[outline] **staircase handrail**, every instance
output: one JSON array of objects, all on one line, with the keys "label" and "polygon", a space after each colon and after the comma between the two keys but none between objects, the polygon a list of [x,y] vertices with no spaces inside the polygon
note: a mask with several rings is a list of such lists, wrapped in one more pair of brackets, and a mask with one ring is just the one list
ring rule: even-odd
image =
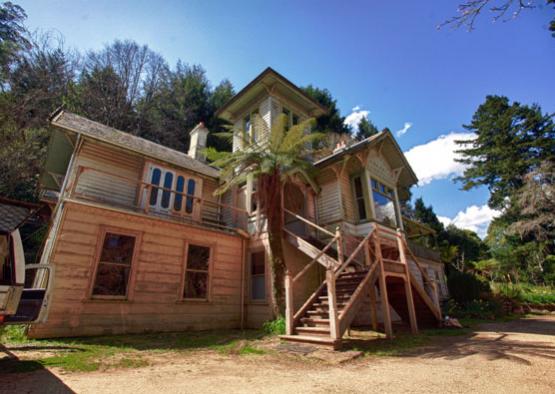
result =
[{"label": "staircase handrail", "polygon": [[319,231],[324,233],[335,238],[336,234],[326,229],[307,219],[285,208],[283,208],[284,212],[294,217],[299,220],[300,220],[309,225],[313,227]]},{"label": "staircase handrail", "polygon": [[377,227],[373,226],[372,227],[372,228],[366,236],[359,244],[351,254],[348,259],[343,262],[335,271],[335,273],[336,279],[347,266],[351,263],[361,250],[367,243],[370,238],[373,234]]},{"label": "staircase handrail", "polygon": [[[314,264],[318,262],[319,263],[326,268],[330,268],[318,260],[325,254],[327,250],[331,248],[333,244],[337,241],[339,237],[335,236],[324,248],[320,250],[318,254],[314,257],[310,263],[309,263],[300,271],[293,277],[293,282],[295,282],[307,272]],[[294,233],[293,233],[286,229],[284,229],[285,232],[295,237]]]}]

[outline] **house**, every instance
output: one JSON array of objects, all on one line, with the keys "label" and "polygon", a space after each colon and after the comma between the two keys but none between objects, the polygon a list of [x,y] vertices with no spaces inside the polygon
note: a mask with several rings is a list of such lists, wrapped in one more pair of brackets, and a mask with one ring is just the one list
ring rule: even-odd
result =
[{"label": "house", "polygon": [[[42,262],[54,265],[57,273],[48,297],[47,322],[32,326],[29,333],[32,337],[51,337],[248,327],[258,327],[272,317],[268,242],[253,179],[219,197],[213,194],[220,182],[218,170],[205,161],[202,154],[208,132],[202,123],[190,131],[189,153],[179,152],[92,121],[61,109],[51,117],[53,132],[41,184],[47,196],[55,195],[57,200]],[[284,205],[286,214],[283,232],[287,268],[287,334],[284,339],[340,346],[342,335],[351,324],[382,325],[389,336],[393,336],[392,321],[403,320],[416,332],[420,326],[439,324],[441,317],[439,302],[445,289],[443,267],[436,253],[411,244],[410,238],[430,231],[426,226],[402,217],[399,201],[417,178],[390,132],[385,131],[353,145],[340,147],[328,156],[314,160],[317,188],[299,183],[286,185]],[[252,140],[264,139],[274,119],[285,113],[291,125],[324,114],[325,110],[284,77],[269,67],[219,110],[218,115],[251,135]],[[257,113],[266,126],[256,130],[251,121]],[[241,140],[235,140],[232,149],[242,149]]]}]

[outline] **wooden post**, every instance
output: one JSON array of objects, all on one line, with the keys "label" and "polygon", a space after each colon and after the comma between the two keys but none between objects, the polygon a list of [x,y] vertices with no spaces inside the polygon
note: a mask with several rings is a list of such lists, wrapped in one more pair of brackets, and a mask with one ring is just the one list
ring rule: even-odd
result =
[{"label": "wooden post", "polygon": [[411,283],[410,276],[410,271],[408,263],[406,256],[404,245],[402,240],[403,234],[399,228],[397,231],[397,241],[399,253],[399,257],[401,262],[404,266],[405,270],[405,289],[407,306],[408,308],[411,331],[414,335],[418,333],[418,329],[416,317],[416,313],[415,309]]},{"label": "wooden post", "polygon": [[146,187],[147,191],[146,195],[144,208],[144,212],[147,213],[149,212],[150,203],[152,190],[152,185],[150,184],[149,183]]},{"label": "wooden post", "polygon": [[375,285],[371,282],[370,289],[370,293],[371,315],[371,322],[373,331],[377,331],[378,327],[377,312],[376,304],[377,304],[376,292]]},{"label": "wooden post", "polygon": [[384,325],[386,334],[389,339],[393,339],[393,334],[390,310],[387,291],[386,280],[384,266],[382,257],[380,241],[379,240],[379,236],[375,236],[375,252],[379,265],[379,271],[380,293],[382,308],[382,312],[384,321]]},{"label": "wooden post", "polygon": [[337,303],[335,277],[335,273],[333,267],[331,267],[326,270],[326,278],[328,295],[329,311],[329,316],[330,334],[332,339],[339,339],[339,325],[337,309]]},{"label": "wooden post", "polygon": [[337,250],[339,266],[340,267],[342,266],[344,261],[343,240],[341,231],[340,226],[336,227],[335,235],[337,239]]},{"label": "wooden post", "polygon": [[286,307],[286,335],[293,335],[294,325],[294,315],[293,284],[292,275],[290,270],[286,268],[285,279],[285,285]]}]

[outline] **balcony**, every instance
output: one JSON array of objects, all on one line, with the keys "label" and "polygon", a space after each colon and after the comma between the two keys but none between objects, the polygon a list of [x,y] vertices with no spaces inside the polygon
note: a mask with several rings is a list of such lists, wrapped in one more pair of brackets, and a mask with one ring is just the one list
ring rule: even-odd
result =
[{"label": "balcony", "polygon": [[[69,192],[70,199],[84,201],[147,215],[165,220],[202,226],[214,229],[233,232],[248,232],[252,227],[253,220],[249,215],[247,211],[233,207],[230,200],[229,204],[222,203],[213,196],[202,196],[202,190],[198,190],[193,196],[189,194],[109,172],[84,166],[78,166],[76,175]],[[226,199],[227,195],[221,198]]]}]

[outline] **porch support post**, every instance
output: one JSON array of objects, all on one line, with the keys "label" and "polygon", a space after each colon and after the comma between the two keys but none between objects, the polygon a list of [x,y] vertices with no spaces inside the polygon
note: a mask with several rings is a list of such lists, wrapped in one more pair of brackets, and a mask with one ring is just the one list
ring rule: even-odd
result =
[{"label": "porch support post", "polygon": [[401,230],[397,230],[397,240],[399,253],[399,257],[401,262],[405,268],[405,282],[404,280],[406,299],[408,308],[411,331],[414,335],[418,333],[418,329],[415,309],[413,297],[412,290],[410,275],[410,271],[406,257],[405,250],[402,238],[403,234]]},{"label": "porch support post", "polygon": [[339,339],[339,325],[337,309],[336,284],[335,275],[333,267],[331,267],[326,270],[326,277],[328,296],[329,309],[329,313],[330,335],[332,339]]},{"label": "porch support post", "polygon": [[377,331],[378,327],[377,312],[376,303],[377,305],[377,300],[376,293],[375,284],[372,283],[370,286],[370,293],[371,318],[371,322],[373,331]]},{"label": "porch support post", "polygon": [[390,309],[388,298],[384,266],[382,256],[381,247],[379,239],[379,236],[375,236],[375,252],[379,265],[379,278],[380,294],[384,324],[386,335],[389,339],[393,339],[393,334],[391,318]]},{"label": "porch support post", "polygon": [[286,335],[293,335],[294,325],[294,313],[293,290],[293,282],[291,272],[289,269],[286,269],[285,278],[285,286],[286,308],[285,312],[286,326]]}]

